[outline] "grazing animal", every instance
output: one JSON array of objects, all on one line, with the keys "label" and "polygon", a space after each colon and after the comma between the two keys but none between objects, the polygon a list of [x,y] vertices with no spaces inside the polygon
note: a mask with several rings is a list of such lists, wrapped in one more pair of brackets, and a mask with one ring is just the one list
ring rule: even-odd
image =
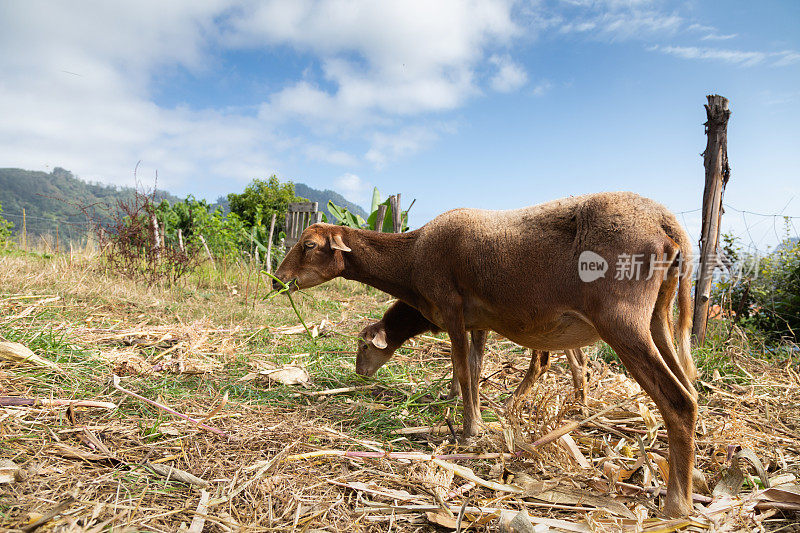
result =
[{"label": "grazing animal", "polygon": [[[453,367],[461,387],[464,408],[463,433],[468,437],[479,432],[479,358],[470,356],[469,331],[473,339],[473,352],[483,330],[494,330],[518,344],[543,351],[580,348],[601,339],[610,344],[632,376],[654,400],[665,421],[669,443],[669,478],[664,513],[673,517],[691,513],[692,473],[694,462],[694,432],[697,416],[697,394],[692,383],[697,375],[688,344],[691,326],[691,242],[674,215],[662,205],[633,193],[611,192],[571,197],[511,211],[458,209],[446,212],[419,229],[398,235],[324,224],[309,226],[278,268],[276,276],[293,289],[311,287],[340,276],[366,283],[407,303],[450,336]],[[679,310],[677,351],[674,346],[671,315],[676,289]],[[616,265],[616,273],[609,272],[609,265]]]},{"label": "grazing animal", "polygon": [[[425,332],[440,332],[439,328],[423,316],[419,311],[400,300],[391,305],[380,320],[367,326],[360,332],[356,360],[356,372],[361,375],[371,376],[384,364],[390,360],[398,348],[408,339]],[[526,395],[535,382],[550,366],[549,351],[533,350],[530,365],[522,381],[509,399],[509,403]],[[565,350],[571,369],[577,399],[582,403],[586,404],[586,358],[580,348],[572,350]],[[459,394],[458,379],[455,370],[448,397],[452,398]],[[477,354],[476,352],[486,340],[481,338],[475,347],[471,346],[470,356],[476,356],[482,359],[484,353]]]}]

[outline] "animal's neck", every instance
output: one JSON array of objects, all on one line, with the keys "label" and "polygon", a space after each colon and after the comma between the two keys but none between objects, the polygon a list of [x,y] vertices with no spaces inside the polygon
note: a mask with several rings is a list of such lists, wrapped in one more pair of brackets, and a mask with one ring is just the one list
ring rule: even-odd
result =
[{"label": "animal's neck", "polygon": [[416,299],[411,287],[413,247],[417,237],[417,231],[398,234],[380,233],[348,228],[345,241],[352,251],[344,254],[345,262],[345,278],[361,282],[388,293],[406,302],[413,303]]}]

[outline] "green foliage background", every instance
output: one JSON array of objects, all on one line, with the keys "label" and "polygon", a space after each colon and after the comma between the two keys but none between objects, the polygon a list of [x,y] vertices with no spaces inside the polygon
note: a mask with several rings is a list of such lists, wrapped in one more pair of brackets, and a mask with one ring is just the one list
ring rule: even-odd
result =
[{"label": "green foliage background", "polygon": [[[91,216],[104,226],[112,221],[108,211],[120,202],[131,202],[136,194],[133,187],[119,187],[83,181],[68,170],[57,167],[51,172],[32,171],[15,168],[0,168],[0,202],[5,210],[5,218],[11,222],[13,234],[22,230],[22,211],[26,210],[28,242],[39,242],[38,235],[54,236],[58,227],[62,247],[66,248],[70,241],[77,243],[85,241],[88,230],[87,217],[78,207],[87,207]],[[244,210],[235,214],[240,218],[227,220],[231,209],[228,197],[220,197],[214,203],[188,196],[185,200],[167,192],[155,190],[154,201],[160,205],[164,199],[178,211],[167,217],[169,224],[175,223],[186,234],[191,234],[189,226],[199,224],[207,241],[214,240],[221,244],[211,246],[222,251],[221,241],[231,242],[231,247],[245,248],[239,240],[251,241],[240,236],[243,229],[252,235],[252,227],[256,228],[256,236],[265,242],[272,210],[261,207],[261,225],[267,225],[266,233],[261,231],[254,202],[259,193],[266,194],[269,205],[279,210],[275,240],[277,242],[285,220],[285,203],[305,198],[317,202],[323,211],[330,200],[362,216],[367,216],[363,209],[332,190],[319,190],[300,184],[281,183],[273,176],[265,180],[254,180],[242,194],[233,194]],[[229,233],[238,235],[235,239]]]},{"label": "green foliage background", "polygon": [[233,193],[228,195],[229,206],[231,213],[237,215],[241,220],[246,228],[262,225],[264,221],[268,224],[273,214],[276,214],[276,233],[285,232],[285,216],[290,202],[304,202],[309,200],[295,196],[294,184],[291,182],[281,183],[276,176],[272,175],[266,180],[256,179],[240,194]]},{"label": "green foliage background", "polygon": [[723,248],[726,255],[733,263],[732,270],[741,274],[738,278],[730,276],[718,283],[712,296],[712,300],[731,312],[738,323],[764,336],[770,341],[788,340],[792,342],[800,342],[800,240],[788,238],[788,233],[783,242],[771,253],[764,255],[749,252],[742,247],[733,236],[723,234]]},{"label": "green foliage background", "polygon": [[11,229],[13,226],[13,224],[5,220],[2,216],[2,204],[0,204],[0,246],[5,246],[11,234]]}]

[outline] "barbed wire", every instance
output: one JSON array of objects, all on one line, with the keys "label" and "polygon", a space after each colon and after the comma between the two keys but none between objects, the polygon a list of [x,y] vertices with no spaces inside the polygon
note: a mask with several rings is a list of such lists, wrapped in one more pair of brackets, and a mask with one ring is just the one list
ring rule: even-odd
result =
[{"label": "barbed wire", "polygon": [[[749,244],[744,244],[748,249],[756,253],[765,255],[770,252],[759,247],[757,243],[764,243],[769,233],[773,233],[778,246],[788,238],[800,238],[800,232],[795,224],[795,220],[800,220],[800,216],[791,215],[762,213],[738,208],[730,204],[723,202],[723,208],[741,214],[747,239],[743,239],[741,234],[733,236],[740,239],[744,242],[749,239]],[[21,220],[25,219],[30,220],[47,222],[55,224],[64,223],[83,233],[89,232],[89,228],[85,227],[87,217],[82,213],[57,217],[51,217],[2,211],[0,217],[9,217]],[[692,226],[688,223],[686,215],[702,212],[702,208],[686,210],[673,212],[682,219],[683,223],[693,242],[699,241],[690,229]],[[777,224],[781,219],[792,228],[793,234],[781,236]],[[771,220],[772,224],[766,228],[760,238],[756,239],[753,235],[753,231],[759,231],[763,225]],[[752,217],[761,217],[761,220],[753,221],[748,219],[748,215]]]}]

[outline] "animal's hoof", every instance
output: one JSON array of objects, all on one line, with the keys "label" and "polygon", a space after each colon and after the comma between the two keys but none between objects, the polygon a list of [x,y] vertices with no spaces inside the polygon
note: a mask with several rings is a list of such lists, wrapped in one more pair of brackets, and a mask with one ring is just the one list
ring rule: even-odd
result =
[{"label": "animal's hoof", "polygon": [[446,400],[452,400],[458,397],[458,392],[455,392],[451,390],[446,393],[444,393],[444,392],[440,394],[441,399]]},{"label": "animal's hoof", "polygon": [[477,445],[479,439],[478,435],[465,436],[461,435],[458,440],[459,446],[466,448],[471,448]]},{"label": "animal's hoof", "polygon": [[689,502],[682,500],[669,500],[668,497],[663,509],[663,514],[669,518],[679,518],[691,515],[693,512],[693,507]]},{"label": "animal's hoof", "polygon": [[462,436],[464,441],[475,437],[479,435],[481,430],[479,424],[475,423],[476,424],[464,425]]}]

